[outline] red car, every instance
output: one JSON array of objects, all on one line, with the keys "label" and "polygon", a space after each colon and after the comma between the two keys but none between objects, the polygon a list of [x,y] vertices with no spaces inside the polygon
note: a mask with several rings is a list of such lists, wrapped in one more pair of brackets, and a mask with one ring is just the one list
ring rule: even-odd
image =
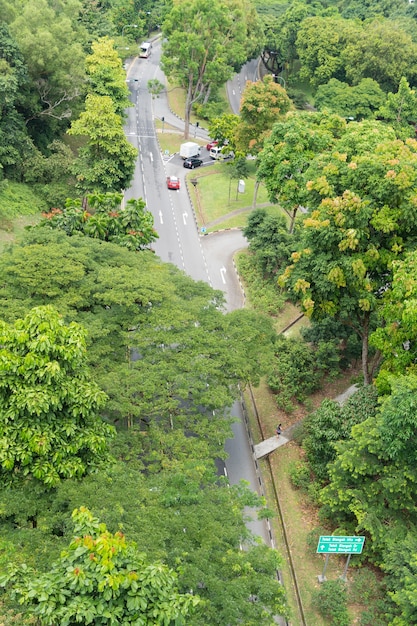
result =
[{"label": "red car", "polygon": [[174,176],[168,176],[167,179],[167,185],[168,189],[172,189],[176,190],[180,189],[180,181],[178,177]]},{"label": "red car", "polygon": [[218,144],[218,142],[217,140],[213,140],[206,145],[206,148],[209,152],[214,146],[215,148]]}]

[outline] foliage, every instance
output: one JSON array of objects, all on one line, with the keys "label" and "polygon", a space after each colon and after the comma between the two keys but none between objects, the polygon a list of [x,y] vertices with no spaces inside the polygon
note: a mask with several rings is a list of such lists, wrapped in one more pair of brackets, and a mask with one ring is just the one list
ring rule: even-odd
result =
[{"label": "foliage", "polygon": [[334,444],[339,441],[349,439],[352,426],[376,415],[377,397],[376,389],[371,385],[360,389],[342,406],[331,400],[324,400],[318,409],[305,420],[304,425],[306,435],[303,440],[303,446],[309,464],[317,480],[321,483],[328,481],[328,464],[335,459],[336,453]]},{"label": "foliage", "polygon": [[416,540],[415,527],[412,527],[407,534],[401,541],[390,541],[384,554],[384,563],[383,568],[387,574],[387,584],[389,591],[389,595],[395,604],[399,615],[390,622],[393,626],[405,626],[416,622],[417,616],[417,605],[415,596],[415,592],[417,577],[417,544]]},{"label": "foliage", "polygon": [[[195,283],[171,265],[162,263],[154,254],[145,250],[136,256],[117,245],[77,235],[68,238],[63,232],[35,229],[29,233],[25,245],[16,247],[0,257],[2,280],[0,297],[3,315],[13,320],[33,306],[50,302],[69,320],[75,319],[89,329],[89,359],[94,368],[96,379],[110,397],[107,409],[109,417],[130,424],[134,421],[160,421],[169,429],[177,421],[193,432],[202,431],[216,447],[224,431],[229,432],[229,421],[222,411],[232,404],[239,391],[239,385],[251,381],[256,382],[266,370],[270,358],[274,333],[270,321],[250,311],[241,310],[224,316],[222,311],[223,297],[203,282]],[[213,410],[219,410],[217,432],[208,433]]]},{"label": "foliage", "polygon": [[314,101],[316,107],[320,110],[326,110],[346,118],[354,118],[358,120],[374,117],[376,113],[383,104],[385,97],[382,90],[376,81],[371,78],[363,78],[358,85],[351,86],[332,77],[328,83],[319,86]]},{"label": "foliage", "polygon": [[252,82],[247,82],[241,98],[239,123],[236,130],[236,147],[245,154],[257,154],[262,148],[264,140],[269,133],[274,123],[284,116],[290,109],[291,103],[284,89],[274,81],[272,76],[266,75],[262,81]]},{"label": "foliage", "polygon": [[51,3],[46,0],[29,0],[24,2],[10,25],[10,29],[24,58],[30,80],[28,88],[21,96],[26,123],[39,149],[48,144],[66,127],[68,118],[79,104],[78,100],[85,82],[83,38],[79,30],[78,19],[79,4],[74,2],[65,3],[65,7]]},{"label": "foliage", "polygon": [[405,534],[408,528],[416,524],[415,505],[415,462],[416,454],[414,433],[416,425],[416,419],[414,407],[417,381],[414,375],[398,377],[393,387],[392,395],[383,402],[379,413],[352,427],[350,439],[335,444],[337,456],[329,468],[330,483],[322,490],[321,499],[336,520],[354,520],[356,532],[368,532],[373,543],[367,547],[373,549],[375,561],[381,562],[384,547]]},{"label": "foliage", "polygon": [[[366,143],[365,132],[374,138],[379,125],[351,123],[332,154],[325,153],[315,159],[305,174],[310,205],[313,210],[304,220],[300,233],[298,249],[292,256],[293,260],[279,279],[281,286],[287,285],[301,302],[305,312],[315,320],[331,315],[354,329],[362,340],[362,359],[364,382],[368,385],[372,374],[368,348],[368,338],[375,322],[374,314],[380,307],[380,298],[390,280],[393,261],[401,257],[408,246],[413,245],[417,232],[417,224],[413,207],[413,191],[416,181],[417,141],[384,141],[374,150]],[[356,156],[353,150],[356,142],[357,148]],[[346,147],[351,153],[342,152]]]},{"label": "foliage", "polygon": [[3,21],[0,25],[0,66],[1,70],[0,87],[0,181],[5,176],[17,176],[22,172],[24,159],[30,151],[30,144],[22,115],[19,109],[21,94],[28,82],[27,69],[22,55],[15,40],[12,36],[7,25]]},{"label": "foliage", "polygon": [[[262,500],[245,485],[230,485],[218,477],[214,463],[209,457],[212,453],[204,438],[189,437],[178,428],[172,432],[154,424],[145,432],[135,428],[126,433],[119,433],[112,446],[112,454],[119,460],[108,464],[96,475],[87,477],[82,481],[65,481],[57,490],[52,500],[45,503],[37,530],[38,539],[25,530],[21,515],[13,519],[13,541],[20,545],[20,562],[36,553],[36,565],[41,559],[44,570],[49,571],[51,560],[57,560],[56,540],[58,535],[62,546],[66,545],[72,533],[68,526],[68,511],[88,501],[92,511],[110,527],[118,528],[137,543],[147,555],[147,561],[162,561],[178,572],[178,589],[184,593],[192,588],[203,600],[192,617],[188,615],[187,626],[204,626],[221,622],[238,625],[243,621],[269,626],[271,615],[287,615],[284,588],[276,578],[276,570],[281,564],[279,554],[256,541],[245,524],[244,509],[262,506]],[[0,491],[1,506],[7,508],[10,492]],[[154,463],[157,453],[161,459],[161,464]],[[256,595],[258,602],[250,601]],[[44,554],[53,552],[47,559]],[[217,452],[222,448],[217,442]],[[212,428],[217,428],[213,419]]]},{"label": "foliage", "polygon": [[245,252],[236,256],[236,262],[238,271],[245,285],[245,291],[247,291],[251,305],[255,309],[263,313],[276,316],[283,307],[285,303],[285,296],[277,289],[276,281],[266,280],[263,274],[253,256],[249,255]]},{"label": "foliage", "polygon": [[318,363],[314,351],[302,340],[287,338],[281,335],[277,339],[275,347],[275,358],[272,364],[271,372],[268,377],[268,383],[275,396],[277,404],[286,411],[290,411],[294,408],[291,400],[295,399],[301,402],[314,391],[319,388],[323,371],[322,364]]},{"label": "foliage", "polygon": [[29,572],[24,568],[3,577],[1,584],[15,583],[13,593],[25,607],[46,625],[60,624],[66,626],[79,622],[87,624],[105,624],[126,623],[163,625],[173,622],[185,625],[185,618],[199,602],[199,598],[190,594],[180,594],[177,589],[177,575],[161,563],[148,563],[144,555],[138,552],[135,544],[128,542],[122,532],[111,533],[88,510],[83,507],[73,512],[75,534],[67,550],[63,551],[60,560],[52,565],[49,572],[42,574]]},{"label": "foliage", "polygon": [[74,165],[74,171],[77,177],[79,187],[85,192],[99,191],[103,192],[114,191],[119,192],[128,187],[133,175],[137,151],[128,141],[125,137],[120,116],[116,112],[112,99],[108,96],[99,96],[91,94],[86,97],[86,108],[79,118],[73,122],[68,132],[72,135],[84,135],[87,139],[86,145],[80,148],[78,157]]},{"label": "foliage", "polygon": [[254,254],[255,262],[263,274],[267,277],[272,277],[281,269],[288,264],[293,248],[293,241],[291,236],[288,232],[285,218],[280,215],[271,215],[265,208],[260,208],[252,211],[248,217],[247,225],[243,231],[244,236],[248,239],[250,251]]},{"label": "foliage", "polygon": [[255,9],[248,0],[228,0],[224,2],[217,0],[188,0],[180,5],[174,5],[163,24],[163,33],[165,40],[163,46],[162,66],[165,73],[169,78],[175,79],[186,92],[185,115],[185,138],[188,138],[191,109],[194,103],[207,101],[211,89],[224,84],[245,62],[248,58],[252,58],[260,49],[262,37]]},{"label": "foliage", "polygon": [[20,215],[29,215],[34,214],[46,208],[44,201],[40,197],[36,195],[28,185],[11,181],[3,181],[0,185],[0,219],[4,219],[8,220],[16,217]]},{"label": "foliage", "polygon": [[381,106],[378,114],[383,119],[390,123],[404,139],[409,136],[415,135],[415,125],[417,121],[417,95],[415,90],[411,88],[406,78],[402,77],[399,84],[397,93],[388,93],[384,102]]},{"label": "foliage", "polygon": [[347,608],[347,596],[346,583],[339,579],[332,581],[326,581],[321,584],[319,590],[315,593],[314,602],[315,607],[323,617],[328,618],[331,626],[350,626],[350,620]]},{"label": "foliage", "polygon": [[378,387],[382,393],[390,393],[390,373],[396,374],[415,373],[416,369],[416,343],[417,329],[415,312],[416,308],[416,296],[417,292],[415,279],[416,271],[417,256],[415,252],[409,252],[404,259],[393,264],[393,276],[391,288],[386,292],[381,313],[384,324],[375,330],[370,340],[383,354],[384,360],[376,382]]},{"label": "foliage", "polygon": [[344,133],[346,123],[341,117],[318,113],[300,113],[290,112],[284,121],[276,123],[269,138],[265,142],[264,148],[258,158],[258,166],[257,175],[258,179],[264,182],[271,202],[280,204],[292,219],[290,231],[293,232],[295,217],[300,206],[308,206],[306,191],[305,173],[314,157],[332,149],[337,139]]},{"label": "foliage", "polygon": [[74,161],[74,155],[71,149],[66,144],[61,141],[55,140],[48,147],[48,157],[38,150],[34,150],[30,158],[27,159],[27,168],[24,175],[25,182],[32,183],[33,189],[47,202],[48,206],[62,206],[67,198],[75,194],[75,180],[71,174]]},{"label": "foliage", "polygon": [[291,482],[295,488],[300,489],[306,489],[311,481],[310,471],[308,466],[304,462],[300,461],[296,461],[291,463],[288,468],[288,472]]},{"label": "foliage", "polygon": [[123,198],[122,194],[112,193],[105,194],[91,194],[86,197],[91,212],[85,210],[80,201],[67,200],[65,209],[55,209],[43,214],[43,219],[37,228],[48,228],[64,230],[69,236],[79,233],[94,238],[115,243],[130,250],[137,251],[148,247],[158,236],[153,226],[153,217],[151,213],[145,210],[145,202],[141,199],[136,200],[131,199],[126,202],[126,206],[122,209],[121,204]]},{"label": "foliage", "polygon": [[232,150],[236,150],[235,140],[236,132],[239,122],[239,116],[232,114],[223,114],[222,116],[216,117],[210,120],[209,127],[209,135],[217,140],[220,145],[226,145],[230,146]]},{"label": "foliage", "polygon": [[2,484],[15,484],[34,479],[50,487],[55,486],[61,479],[75,476],[80,477],[90,471],[105,457],[107,440],[113,431],[97,415],[97,411],[104,405],[106,396],[89,378],[86,362],[84,332],[74,322],[66,326],[51,306],[36,308],[23,319],[17,321],[13,326],[0,322],[0,353],[3,374],[0,387],[0,473]]},{"label": "foliage", "polygon": [[89,93],[101,96],[109,96],[113,102],[115,111],[123,118],[125,109],[132,104],[128,98],[129,92],[125,79],[126,75],[120,57],[115,49],[113,40],[106,37],[92,43],[92,54],[86,57],[85,61],[87,74],[89,78],[88,89]]}]

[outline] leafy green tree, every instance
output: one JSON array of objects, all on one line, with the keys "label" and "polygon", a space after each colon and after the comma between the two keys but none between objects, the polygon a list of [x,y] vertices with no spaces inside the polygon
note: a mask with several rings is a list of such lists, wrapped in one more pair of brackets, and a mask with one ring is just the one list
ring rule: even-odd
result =
[{"label": "leafy green tree", "polygon": [[240,107],[240,114],[239,123],[236,130],[236,146],[245,154],[257,154],[262,147],[264,139],[269,133],[274,123],[276,122],[288,112],[291,106],[291,102],[283,88],[279,85],[273,82],[273,77],[267,74],[262,81],[252,82],[248,81],[242,95]]},{"label": "leafy green tree", "polygon": [[301,402],[314,391],[319,388],[323,373],[322,364],[318,360],[314,350],[302,340],[290,338],[280,335],[277,339],[275,346],[275,355],[268,378],[268,384],[275,395],[277,404],[286,411],[293,411],[293,399]]},{"label": "leafy green tree", "polygon": [[188,139],[190,116],[193,104],[199,102],[206,102],[212,89],[222,85],[250,58],[256,55],[262,45],[262,35],[255,9],[249,0],[227,0],[226,2],[218,0],[188,0],[180,5],[174,5],[163,25],[163,33],[166,40],[163,46],[162,66],[166,75],[184,89],[186,93],[185,112],[185,127],[184,136]]},{"label": "leafy green tree", "polygon": [[239,116],[234,114],[223,114],[222,116],[211,119],[209,125],[209,134],[222,145],[228,145],[232,150],[236,151],[235,138],[236,140],[236,130],[239,123]]},{"label": "leafy green tree", "polygon": [[86,144],[79,149],[79,155],[75,163],[74,168],[80,188],[85,192],[90,191],[120,191],[128,187],[133,175],[137,151],[127,140],[124,134],[121,118],[116,112],[112,99],[108,96],[99,96],[91,94],[86,97],[86,108],[79,118],[73,122],[68,132],[72,135],[81,135],[87,138]]},{"label": "leafy green tree", "polygon": [[265,183],[271,202],[280,204],[291,218],[290,231],[294,229],[295,219],[299,208],[307,203],[305,173],[315,155],[331,150],[337,140],[345,131],[346,122],[338,117],[320,113],[296,113],[290,112],[284,121],[279,122],[274,125],[272,132],[258,158],[257,178]]},{"label": "leafy green tree", "polygon": [[88,89],[90,93],[102,96],[109,96],[112,100],[116,113],[123,117],[125,109],[132,105],[128,97],[129,92],[126,83],[125,74],[120,57],[115,49],[113,40],[106,37],[92,43],[92,54],[86,57],[85,61],[87,74],[89,78]]},{"label": "leafy green tree", "polygon": [[399,84],[397,93],[388,93],[384,102],[381,106],[378,115],[388,122],[398,131],[406,136],[415,136],[415,126],[417,122],[417,95],[415,90],[411,88],[406,78],[402,77]]},{"label": "leafy green tree", "polygon": [[400,23],[393,20],[376,19],[365,23],[360,30],[356,32],[356,36],[350,38],[341,54],[341,61],[345,69],[347,81],[354,84],[358,84],[362,78],[371,78],[378,82],[383,90],[393,92],[398,89],[401,78],[405,77],[410,80],[415,80],[415,67],[417,55],[417,46],[410,34],[403,29]]},{"label": "leafy green tree", "polygon": [[300,71],[301,77],[309,80],[314,87],[327,83],[332,77],[344,82],[346,75],[346,69],[343,54],[348,42],[359,37],[362,28],[353,21],[343,19],[338,16],[327,17],[321,16],[305,18],[301,23],[297,34],[296,47],[301,66]]},{"label": "leafy green tree", "polygon": [[290,260],[293,249],[293,242],[292,237],[288,232],[286,220],[282,215],[272,215],[264,208],[260,208],[251,212],[248,218],[247,225],[243,231],[244,236],[249,240],[249,250],[254,254],[257,264],[265,276],[274,276],[281,269],[287,265]]},{"label": "leafy green tree", "polygon": [[388,595],[395,604],[397,608],[396,613],[401,613],[394,617],[390,622],[390,626],[407,626],[417,621],[417,609],[416,596],[415,592],[417,579],[417,545],[415,528],[411,527],[409,531],[405,537],[401,537],[401,541],[395,540],[391,541],[384,553],[384,558],[383,569],[387,575],[387,579]]},{"label": "leafy green tree", "polygon": [[[413,191],[415,183],[415,162],[417,158],[417,144],[414,140],[382,142],[375,150],[370,147],[378,144],[377,126],[351,123],[332,154],[324,154],[316,158],[306,173],[309,204],[313,210],[304,220],[297,251],[293,255],[293,264],[282,274],[281,285],[287,284],[297,293],[304,309],[315,320],[331,315],[355,330],[362,342],[362,359],[364,382],[368,384],[379,361],[369,362],[369,335],[376,323],[375,315],[381,307],[381,296],[390,280],[393,260],[401,259],[406,249],[415,241],[417,224],[413,207]],[[357,137],[356,154],[352,154]]]},{"label": "leafy green tree", "polygon": [[84,333],[76,323],[66,326],[51,306],[35,308],[23,320],[19,320],[12,326],[1,321],[0,328],[1,361],[3,373],[0,386],[0,475],[2,484],[13,484],[35,479],[50,487],[55,486],[63,478],[83,476],[105,457],[108,439],[112,432],[111,428],[103,423],[97,412],[104,405],[106,396],[89,378],[86,362]]},{"label": "leafy green tree", "polygon": [[362,79],[358,85],[352,86],[332,78],[327,84],[320,85],[315,96],[315,106],[320,110],[327,110],[340,116],[348,118],[352,117],[358,120],[366,118],[374,117],[376,112],[379,110],[385,99],[385,95],[377,82],[370,78]]},{"label": "leafy green tree", "polygon": [[81,202],[68,200],[64,209],[53,209],[49,212],[43,214],[43,219],[36,228],[43,228],[48,227],[54,229],[61,229],[70,235],[78,232],[94,238],[115,243],[134,251],[141,250],[149,246],[158,236],[153,226],[153,216],[149,211],[145,211],[145,202],[141,199],[136,200],[132,199],[128,200],[125,207],[121,209],[122,194],[112,193],[105,194],[91,194],[86,197],[91,212],[85,210]]},{"label": "leafy green tree", "polygon": [[[282,15],[272,18],[268,15],[264,16],[265,24],[265,35],[266,39],[265,48],[269,56],[277,56],[281,68],[286,68],[291,72],[295,62],[298,58],[296,44],[297,36],[301,23],[308,17],[316,14],[321,9],[316,5],[307,4],[303,2],[295,1],[288,6]],[[266,20],[267,16],[270,19]]]},{"label": "leafy green tree", "polygon": [[28,80],[26,67],[21,53],[15,40],[11,35],[7,25],[3,22],[0,26],[0,66],[1,70],[0,79],[0,178],[4,177],[2,171],[7,176],[18,177],[23,169],[23,162],[31,151],[31,146],[24,120],[19,108],[21,100],[21,93],[27,85]]},{"label": "leafy green tree", "polygon": [[[72,112],[71,107],[76,104],[85,80],[83,42],[77,23],[79,7],[79,2],[69,2],[57,7],[45,0],[29,0],[24,2],[15,19],[10,25],[10,29],[17,42],[25,60],[31,81],[29,93],[25,94],[25,117],[29,128],[35,137],[38,146],[46,145],[52,140],[51,131],[57,127],[57,119],[65,122]],[[41,137],[43,133],[47,141]]]},{"label": "leafy green tree", "polygon": [[117,623],[150,625],[185,624],[185,618],[199,602],[198,596],[179,593],[177,589],[177,575],[162,563],[148,563],[144,555],[139,552],[135,544],[128,542],[122,532],[111,533],[84,506],[72,513],[75,534],[67,550],[63,551],[60,560],[52,565],[50,572],[40,574],[22,569],[3,578],[3,586],[9,582],[15,582],[13,593],[24,606],[44,624],[52,626],[57,623],[66,626],[81,622],[87,624],[113,624]]},{"label": "leafy green tree", "polygon": [[381,312],[383,323],[375,330],[370,339],[371,344],[380,350],[384,358],[376,383],[381,392],[385,393],[389,392],[390,384],[390,374],[396,375],[416,372],[417,327],[416,306],[417,284],[416,285],[417,254],[413,251],[406,254],[403,260],[394,262],[392,283],[384,296],[384,302]]},{"label": "leafy green tree", "polygon": [[377,562],[381,561],[381,551],[393,540],[405,534],[408,528],[414,527],[417,521],[415,505],[416,491],[416,472],[415,467],[417,451],[414,434],[416,426],[415,399],[417,380],[414,375],[398,377],[392,384],[392,394],[385,400],[376,416],[372,417],[353,427],[350,439],[335,444],[336,458],[329,468],[330,483],[321,491],[321,499],[330,515],[338,522],[351,522],[355,531],[369,533],[373,543],[372,548]]},{"label": "leafy green tree", "polygon": [[[52,303],[68,320],[75,319],[89,329],[89,359],[94,368],[96,379],[110,396],[112,404],[111,419],[124,420],[130,413],[136,420],[159,421],[167,430],[186,423],[192,432],[205,432],[213,418],[212,411],[218,412],[219,432],[229,428],[229,420],[222,410],[232,404],[242,383],[258,381],[263,372],[267,371],[274,335],[270,321],[250,311],[243,310],[223,315],[223,296],[204,283],[195,283],[172,266],[163,263],[148,250],[135,255],[116,245],[75,234],[71,237],[44,229],[29,232],[27,243],[0,257],[2,280],[0,299],[4,317],[14,319],[36,304]],[[218,443],[218,437],[213,429],[210,437]]]},{"label": "leafy green tree", "polygon": [[332,400],[324,400],[318,409],[304,421],[304,426],[306,435],[303,441],[303,447],[309,464],[319,482],[323,483],[328,481],[328,465],[336,458],[335,443],[349,438],[352,426],[374,416],[377,409],[377,393],[375,387],[370,385],[360,389],[342,406]]}]

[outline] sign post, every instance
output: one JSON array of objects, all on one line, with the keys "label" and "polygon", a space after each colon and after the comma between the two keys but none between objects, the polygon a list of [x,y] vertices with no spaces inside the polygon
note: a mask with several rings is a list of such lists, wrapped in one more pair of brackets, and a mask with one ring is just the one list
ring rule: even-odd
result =
[{"label": "sign post", "polygon": [[362,553],[365,540],[365,536],[320,536],[317,548],[317,553],[326,554],[326,558],[322,574],[318,576],[318,581],[321,583],[327,581],[325,574],[330,554],[348,554],[348,558],[344,570],[342,577],[341,575],[342,580],[346,581],[346,576],[351,554],[358,554]]}]

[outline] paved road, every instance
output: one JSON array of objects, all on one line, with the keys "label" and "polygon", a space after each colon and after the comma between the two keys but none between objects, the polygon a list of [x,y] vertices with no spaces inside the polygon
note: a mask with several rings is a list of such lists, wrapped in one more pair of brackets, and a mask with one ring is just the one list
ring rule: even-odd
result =
[{"label": "paved road", "polygon": [[[159,98],[152,99],[147,89],[148,80],[154,78],[166,83],[159,67],[160,47],[157,42],[149,59],[135,59],[131,61],[127,70],[131,101],[135,106],[129,109],[125,128],[128,138],[139,151],[133,184],[125,195],[126,199],[133,197],[143,197],[154,216],[155,224],[160,239],[153,246],[157,254],[165,261],[172,262],[196,280],[202,280],[225,293],[227,311],[243,306],[243,295],[233,265],[233,255],[236,250],[246,247],[247,243],[240,231],[232,230],[212,235],[202,236],[198,233],[185,184],[185,170],[178,156],[165,161],[160,153],[154,126],[154,119],[164,117],[166,122],[183,130],[183,122],[169,111],[166,94],[162,93]],[[240,405],[236,402],[231,411],[240,420],[233,426],[234,438],[228,441],[226,447],[229,457],[226,463],[227,473],[232,484],[244,479],[254,491],[259,491],[259,483]],[[253,532],[269,543],[269,534],[265,523],[255,519],[250,525]],[[166,175],[177,175],[181,181],[180,191],[167,190]],[[199,127],[195,132],[201,139],[208,139],[207,131]]]}]

